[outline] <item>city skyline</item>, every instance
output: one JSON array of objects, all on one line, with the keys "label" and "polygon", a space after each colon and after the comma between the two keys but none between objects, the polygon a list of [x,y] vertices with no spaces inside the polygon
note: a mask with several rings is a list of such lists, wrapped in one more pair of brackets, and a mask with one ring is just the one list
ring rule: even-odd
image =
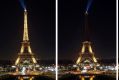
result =
[{"label": "city skyline", "polygon": [[117,11],[118,7],[117,0],[107,0],[109,1],[103,0],[2,0],[0,3],[0,38],[1,36],[0,43],[0,80],[104,80],[114,80],[118,79],[118,40],[118,20],[117,16],[118,16]]}]

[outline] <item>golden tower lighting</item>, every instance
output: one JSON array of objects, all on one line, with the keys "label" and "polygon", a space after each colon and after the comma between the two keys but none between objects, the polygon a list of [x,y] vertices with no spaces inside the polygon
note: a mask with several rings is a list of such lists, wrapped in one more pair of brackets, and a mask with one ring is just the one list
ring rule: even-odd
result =
[{"label": "golden tower lighting", "polygon": [[15,62],[15,65],[20,65],[24,63],[25,62],[29,63],[28,62],[31,64],[36,64],[37,62],[35,58],[33,53],[32,52],[30,45],[28,33],[28,29],[27,18],[27,11],[25,8],[24,13],[24,28],[23,35],[23,39],[21,47],[20,52],[18,55],[18,57]]},{"label": "golden tower lighting", "polygon": [[94,53],[91,46],[91,42],[87,41],[84,41],[83,44],[80,54],[79,58],[77,59],[76,64],[79,64],[83,62],[83,60],[89,59],[95,63],[97,63],[97,59],[95,58]]}]

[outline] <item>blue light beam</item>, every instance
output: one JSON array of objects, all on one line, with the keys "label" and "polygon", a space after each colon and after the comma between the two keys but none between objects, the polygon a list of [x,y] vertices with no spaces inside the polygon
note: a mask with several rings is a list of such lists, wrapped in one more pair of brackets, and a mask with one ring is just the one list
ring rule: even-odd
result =
[{"label": "blue light beam", "polygon": [[87,14],[88,12],[93,1],[94,0],[88,0],[88,3],[86,9]]},{"label": "blue light beam", "polygon": [[20,3],[23,9],[26,10],[26,6],[25,5],[24,0],[19,0]]}]

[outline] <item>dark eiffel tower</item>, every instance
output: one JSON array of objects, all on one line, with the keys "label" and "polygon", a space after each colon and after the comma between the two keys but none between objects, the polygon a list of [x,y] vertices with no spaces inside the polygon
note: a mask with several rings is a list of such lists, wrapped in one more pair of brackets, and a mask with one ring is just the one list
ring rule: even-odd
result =
[{"label": "dark eiffel tower", "polygon": [[90,33],[89,32],[88,19],[88,12],[85,12],[85,39],[82,43],[82,47],[80,52],[79,55],[78,60],[77,58],[76,64],[79,66],[78,69],[81,68],[83,68],[85,66],[90,66],[88,65],[92,64],[92,66],[95,70],[98,63],[93,51],[91,44],[90,37],[89,38]]}]

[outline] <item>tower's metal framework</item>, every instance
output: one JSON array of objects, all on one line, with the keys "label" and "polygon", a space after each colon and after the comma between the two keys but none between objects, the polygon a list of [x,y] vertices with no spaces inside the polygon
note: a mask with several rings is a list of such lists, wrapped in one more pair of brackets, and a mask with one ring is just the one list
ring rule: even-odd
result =
[{"label": "tower's metal framework", "polygon": [[[85,66],[86,66],[90,65],[95,69],[96,69],[97,63],[98,65],[98,62],[96,58],[92,49],[91,42],[89,38],[89,34],[90,36],[89,32],[88,21],[87,16],[88,18],[88,14],[86,11],[85,16],[85,40],[83,41],[81,50],[79,54],[79,56],[76,62],[77,66],[78,64],[78,70],[80,66],[80,68],[83,68]],[[91,65],[91,64],[92,64],[93,65]]]},{"label": "tower's metal framework", "polygon": [[37,62],[31,49],[28,35],[28,30],[27,17],[27,11],[25,8],[24,13],[24,26],[23,39],[20,51],[20,53],[18,53],[18,57],[15,62],[15,65],[19,65],[18,66],[20,65],[27,64],[33,65],[37,63]]},{"label": "tower's metal framework", "polygon": [[84,63],[86,60],[87,62],[87,60],[96,64],[97,63],[97,59],[95,58],[94,53],[91,46],[91,42],[89,41],[84,41],[83,44],[80,54],[79,58],[77,59],[76,64],[80,64],[79,65]]}]

